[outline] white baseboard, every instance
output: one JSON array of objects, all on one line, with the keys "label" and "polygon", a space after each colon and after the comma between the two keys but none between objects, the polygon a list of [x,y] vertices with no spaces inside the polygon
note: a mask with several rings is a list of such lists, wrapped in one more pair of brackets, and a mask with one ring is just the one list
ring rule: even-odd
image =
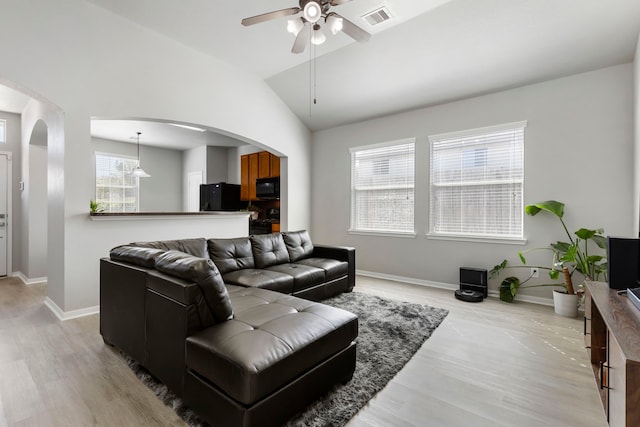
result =
[{"label": "white baseboard", "polygon": [[48,297],[46,297],[44,303],[44,304],[59,320],[64,321],[95,314],[99,313],[99,306],[94,306],[76,310],[69,311],[65,312],[52,300]]},{"label": "white baseboard", "polygon": [[[91,315],[99,313],[99,305],[71,311],[65,312],[52,300],[47,296],[44,301],[44,305],[60,320],[63,321],[77,318]],[[10,276],[19,278],[26,286],[40,283],[44,283],[48,281],[48,277],[32,278],[27,278],[22,272],[18,271],[12,273]]]},{"label": "white baseboard", "polygon": [[48,278],[46,277],[29,278],[25,276],[22,272],[18,271],[11,273],[11,277],[16,277],[20,279],[25,285],[33,285],[35,284],[47,282]]},{"label": "white baseboard", "polygon": [[[407,277],[386,274],[361,270],[356,270],[356,274],[362,276],[388,280],[417,285],[443,289],[454,291],[459,288],[459,284],[453,284],[441,282],[437,282]],[[548,306],[553,306],[553,300],[549,298],[530,296],[519,294],[515,299],[519,301],[531,303]],[[494,290],[489,290],[488,295],[491,297],[499,298],[499,292]]]}]

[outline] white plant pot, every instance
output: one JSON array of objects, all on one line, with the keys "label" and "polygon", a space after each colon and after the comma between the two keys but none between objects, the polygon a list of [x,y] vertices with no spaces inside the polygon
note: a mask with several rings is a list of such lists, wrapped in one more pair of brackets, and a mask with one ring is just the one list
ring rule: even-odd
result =
[{"label": "white plant pot", "polygon": [[568,294],[555,290],[553,292],[554,307],[555,313],[563,316],[575,318],[578,313],[578,304],[579,302],[578,295],[574,294]]}]

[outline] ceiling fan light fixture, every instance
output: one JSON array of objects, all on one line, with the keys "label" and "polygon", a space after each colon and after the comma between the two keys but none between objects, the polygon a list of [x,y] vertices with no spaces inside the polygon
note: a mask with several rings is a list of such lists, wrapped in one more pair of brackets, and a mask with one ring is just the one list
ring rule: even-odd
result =
[{"label": "ceiling fan light fixture", "polygon": [[315,45],[320,45],[326,41],[326,37],[319,24],[315,24],[313,28],[313,32],[311,38],[311,43]]},{"label": "ceiling fan light fixture", "polygon": [[304,6],[303,13],[304,19],[312,23],[316,23],[322,16],[322,9],[319,3],[315,1],[310,1]]},{"label": "ceiling fan light fixture", "polygon": [[342,30],[343,26],[343,18],[340,17],[332,13],[332,14],[328,15],[325,21],[327,24],[332,34],[335,35],[340,31]]},{"label": "ceiling fan light fixture", "polygon": [[304,26],[304,21],[300,18],[296,18],[288,20],[287,31],[297,36]]}]

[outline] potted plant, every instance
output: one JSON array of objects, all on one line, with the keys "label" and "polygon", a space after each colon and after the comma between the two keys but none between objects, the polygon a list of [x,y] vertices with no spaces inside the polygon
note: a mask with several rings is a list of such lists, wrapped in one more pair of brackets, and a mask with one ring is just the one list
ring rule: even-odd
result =
[{"label": "potted plant", "polygon": [[[564,292],[554,290],[554,306],[556,313],[573,317],[577,316],[577,309],[579,302],[578,295],[581,291],[581,285],[577,291],[573,284],[572,276],[577,271],[585,278],[598,280],[601,274],[606,274],[607,269],[606,258],[606,238],[603,234],[603,229],[591,229],[581,228],[571,234],[563,219],[565,204],[552,200],[525,206],[525,212],[529,215],[534,216],[541,212],[546,212],[558,218],[569,241],[558,241],[545,248],[536,248],[523,251],[518,253],[522,266],[509,266],[506,259],[491,270],[491,277],[497,277],[505,268],[536,268],[547,271],[550,278],[556,281],[562,278],[559,282],[530,285],[530,287],[539,286],[559,286],[564,287]],[[500,284],[500,300],[512,302],[520,288],[534,276],[532,275],[521,283],[517,277],[508,277]],[[551,266],[534,266],[528,265],[524,254],[534,250],[547,250],[552,252],[552,261]],[[596,253],[590,253],[591,241],[600,249]]]},{"label": "potted plant", "polygon": [[99,213],[104,211],[104,207],[100,206],[99,203],[91,199],[90,202],[90,213]]}]

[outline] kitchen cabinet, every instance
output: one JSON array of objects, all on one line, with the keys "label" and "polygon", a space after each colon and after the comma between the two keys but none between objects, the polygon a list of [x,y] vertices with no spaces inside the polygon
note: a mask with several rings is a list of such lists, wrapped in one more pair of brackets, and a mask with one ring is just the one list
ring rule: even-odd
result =
[{"label": "kitchen cabinet", "polygon": [[268,151],[263,151],[258,153],[258,178],[266,178],[271,176],[270,163],[270,159],[271,155]]},{"label": "kitchen cabinet", "polygon": [[270,176],[273,177],[279,177],[280,175],[280,158],[277,156],[271,154],[270,157]]},{"label": "kitchen cabinet", "polygon": [[259,178],[275,177],[280,176],[280,158],[266,151],[261,152],[249,154],[241,156],[240,162],[241,170],[241,200],[246,201],[252,201],[257,200],[255,182]]},{"label": "kitchen cabinet", "polygon": [[242,155],[240,160],[241,178],[241,186],[240,199],[244,201],[249,200],[249,156]]}]

